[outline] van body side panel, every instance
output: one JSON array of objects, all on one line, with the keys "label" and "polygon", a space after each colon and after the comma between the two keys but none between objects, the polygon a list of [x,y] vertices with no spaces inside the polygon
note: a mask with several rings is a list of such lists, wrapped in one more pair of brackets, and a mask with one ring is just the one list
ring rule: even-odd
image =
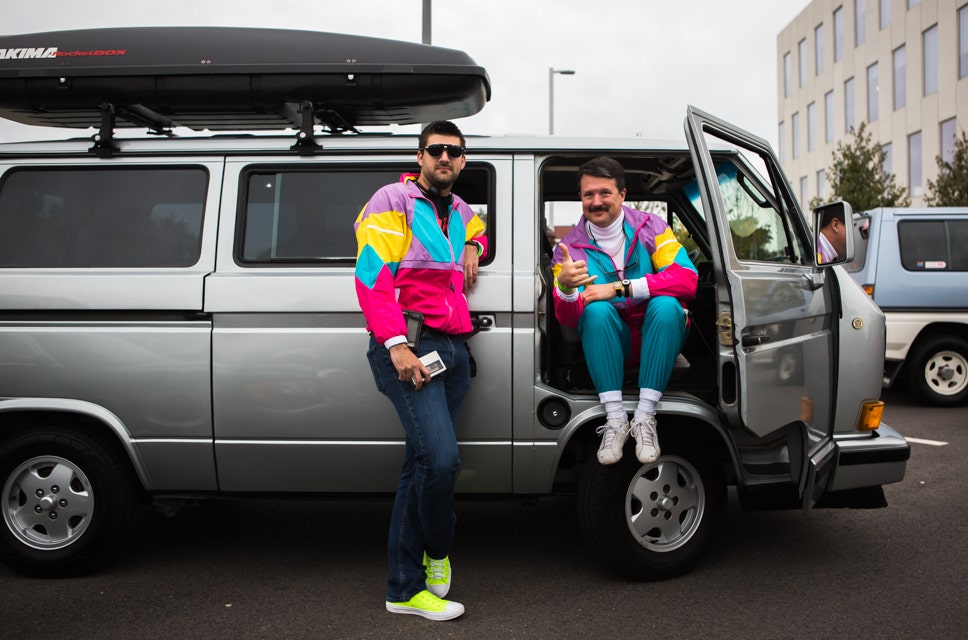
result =
[{"label": "van body side panel", "polygon": [[[148,490],[214,490],[211,390],[211,322],[201,314],[204,277],[213,270],[222,159],[199,157],[187,161],[155,158],[96,163],[74,159],[28,160],[3,167],[0,195],[6,247],[0,275],[0,374],[3,396],[38,400],[33,410],[45,410],[45,399],[94,405],[111,417],[110,427],[132,455],[132,461]],[[57,251],[42,256],[19,250],[12,233],[36,232]],[[189,255],[186,266],[164,266],[166,261]],[[164,441],[165,455],[158,454],[157,441]],[[171,183],[187,181],[190,187],[179,188]],[[25,244],[39,241],[25,236]],[[97,411],[88,418],[100,420]]]},{"label": "van body side panel", "polygon": [[[215,436],[220,488],[225,491],[343,492],[393,492],[396,487],[403,455],[404,433],[391,403],[377,391],[365,355],[370,340],[355,296],[353,265],[244,264],[237,262],[237,203],[230,195],[251,162],[240,158],[227,163],[217,271],[206,281],[206,311],[212,314]],[[498,191],[487,223],[495,225],[494,259],[481,273],[477,288],[469,295],[472,313],[486,314],[497,322],[469,340],[479,371],[463,404],[458,432],[463,466],[457,489],[472,492],[509,492],[511,485],[510,409],[505,399],[511,395],[511,329],[510,186],[505,167],[494,166]],[[341,158],[322,162],[315,158],[307,169],[324,175],[329,167],[364,166],[373,159]],[[349,230],[370,193],[343,208]],[[413,157],[392,159],[410,170]]]}]

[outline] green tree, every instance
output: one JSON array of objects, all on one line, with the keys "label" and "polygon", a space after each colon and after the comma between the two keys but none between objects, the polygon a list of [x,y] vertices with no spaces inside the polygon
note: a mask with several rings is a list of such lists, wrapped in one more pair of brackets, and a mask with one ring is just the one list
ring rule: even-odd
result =
[{"label": "green tree", "polygon": [[956,142],[955,152],[951,162],[945,162],[941,156],[936,157],[939,173],[937,181],[928,180],[928,192],[925,197],[925,201],[928,206],[968,206],[968,136],[963,130]]},{"label": "green tree", "polygon": [[[885,172],[884,167],[886,153],[880,144],[872,142],[870,133],[866,128],[866,124],[862,122],[858,128],[851,130],[851,138],[846,142],[840,141],[832,155],[833,164],[825,170],[825,175],[832,192],[832,201],[843,200],[848,202],[855,211],[864,211],[880,207],[903,207],[910,206],[910,200],[904,188],[896,185],[894,174]],[[813,198],[809,205],[812,209],[824,202],[819,198]]]}]

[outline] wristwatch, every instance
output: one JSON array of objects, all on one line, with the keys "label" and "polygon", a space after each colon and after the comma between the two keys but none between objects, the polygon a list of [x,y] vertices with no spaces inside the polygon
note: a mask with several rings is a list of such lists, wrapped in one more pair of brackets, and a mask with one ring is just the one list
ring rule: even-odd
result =
[{"label": "wristwatch", "polygon": [[631,281],[628,279],[624,279],[620,281],[616,281],[613,285],[615,291],[617,296],[623,296],[628,297],[631,292]]}]

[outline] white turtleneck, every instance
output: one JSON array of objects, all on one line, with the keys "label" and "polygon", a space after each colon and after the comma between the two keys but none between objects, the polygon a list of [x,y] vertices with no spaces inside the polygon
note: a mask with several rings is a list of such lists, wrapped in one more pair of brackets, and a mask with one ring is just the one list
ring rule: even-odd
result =
[{"label": "white turtleneck", "polygon": [[623,270],[625,265],[625,257],[624,210],[616,219],[606,227],[598,227],[586,221],[588,234],[597,242],[599,247],[610,255],[618,271]]}]

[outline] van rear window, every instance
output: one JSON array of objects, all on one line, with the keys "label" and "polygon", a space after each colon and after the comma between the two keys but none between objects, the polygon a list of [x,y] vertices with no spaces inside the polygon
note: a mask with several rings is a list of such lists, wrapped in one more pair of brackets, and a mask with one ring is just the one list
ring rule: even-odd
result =
[{"label": "van rear window", "polygon": [[968,271],[968,221],[940,220],[931,221],[903,221],[898,226],[898,235],[902,264],[905,269],[911,271]]},{"label": "van rear window", "polygon": [[7,173],[0,185],[0,268],[188,267],[196,263],[200,255],[201,233],[208,179],[207,170],[197,167],[139,167],[95,168],[64,167],[14,170]]}]

